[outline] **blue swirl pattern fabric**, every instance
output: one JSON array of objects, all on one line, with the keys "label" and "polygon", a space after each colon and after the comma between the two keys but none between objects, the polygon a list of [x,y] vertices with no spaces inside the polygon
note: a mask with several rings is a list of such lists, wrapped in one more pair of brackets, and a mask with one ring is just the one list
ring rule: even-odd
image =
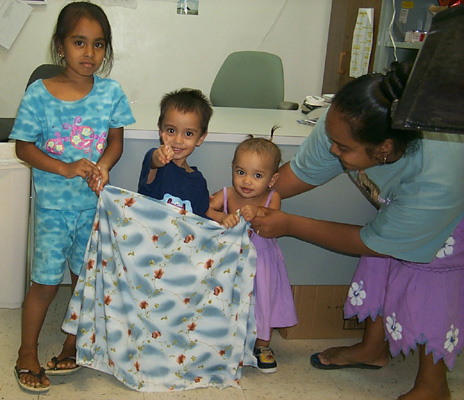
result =
[{"label": "blue swirl pattern fabric", "polygon": [[233,229],[225,230],[216,223],[163,202],[128,191],[107,185],[100,196],[92,234],[89,240],[83,267],[63,324],[63,330],[77,335],[77,363],[114,375],[126,385],[138,391],[155,392],[211,387],[224,388],[230,386],[239,387],[243,365],[257,365],[252,353],[256,332],[253,302],[253,283],[256,265],[256,252],[249,239],[248,224],[243,221]]}]

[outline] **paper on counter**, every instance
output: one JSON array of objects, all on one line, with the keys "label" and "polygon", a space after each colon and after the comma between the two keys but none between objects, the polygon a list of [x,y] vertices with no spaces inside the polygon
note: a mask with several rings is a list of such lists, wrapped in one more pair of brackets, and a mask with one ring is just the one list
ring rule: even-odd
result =
[{"label": "paper on counter", "polygon": [[356,24],[353,36],[351,57],[350,66],[350,77],[356,78],[368,73],[369,62],[371,54],[373,38],[374,10],[373,8],[359,8]]},{"label": "paper on counter", "polygon": [[25,3],[13,0],[0,0],[0,45],[9,50],[14,41],[23,27],[33,8]]}]

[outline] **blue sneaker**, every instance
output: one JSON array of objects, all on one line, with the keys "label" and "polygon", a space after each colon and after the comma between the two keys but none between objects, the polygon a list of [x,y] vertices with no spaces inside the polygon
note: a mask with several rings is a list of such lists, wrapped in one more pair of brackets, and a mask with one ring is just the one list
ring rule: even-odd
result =
[{"label": "blue sneaker", "polygon": [[273,351],[268,347],[254,347],[253,353],[257,360],[257,368],[263,373],[273,373],[277,371],[277,363],[274,356]]}]

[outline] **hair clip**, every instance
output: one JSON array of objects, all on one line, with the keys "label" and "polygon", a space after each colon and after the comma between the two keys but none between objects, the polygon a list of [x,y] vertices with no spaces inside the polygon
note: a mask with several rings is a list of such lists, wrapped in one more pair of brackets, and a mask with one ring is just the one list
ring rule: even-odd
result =
[{"label": "hair clip", "polygon": [[270,139],[268,140],[272,141],[273,139],[274,134],[275,130],[276,130],[281,127],[278,125],[274,125],[271,130],[271,132]]}]

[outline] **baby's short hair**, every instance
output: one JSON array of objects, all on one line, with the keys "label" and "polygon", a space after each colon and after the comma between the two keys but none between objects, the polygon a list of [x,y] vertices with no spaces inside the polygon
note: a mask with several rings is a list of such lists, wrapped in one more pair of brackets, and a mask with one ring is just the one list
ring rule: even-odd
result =
[{"label": "baby's short hair", "polygon": [[232,164],[234,163],[237,155],[240,151],[251,151],[256,153],[261,156],[266,155],[271,155],[273,162],[273,168],[276,173],[282,160],[281,150],[272,140],[274,131],[278,127],[274,126],[271,131],[271,139],[261,138],[256,138],[252,135],[250,135],[236,147]]}]

